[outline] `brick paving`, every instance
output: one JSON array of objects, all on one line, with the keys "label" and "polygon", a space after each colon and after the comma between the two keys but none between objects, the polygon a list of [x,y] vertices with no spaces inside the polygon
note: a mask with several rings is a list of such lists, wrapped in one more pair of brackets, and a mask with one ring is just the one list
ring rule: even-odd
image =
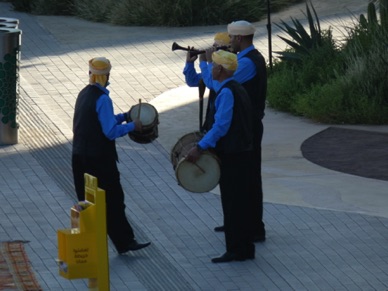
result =
[{"label": "brick paving", "polygon": [[[145,145],[134,143],[128,138],[121,138],[117,141],[122,183],[126,193],[127,212],[139,241],[153,241],[150,247],[126,256],[118,256],[110,245],[109,249],[111,290],[388,290],[388,198],[383,197],[388,185],[384,182],[325,171],[298,175],[313,168],[309,163],[301,164],[302,157],[295,155],[284,159],[286,150],[281,147],[274,160],[264,158],[263,169],[266,184],[265,221],[268,234],[267,242],[256,245],[256,260],[217,265],[210,262],[211,257],[220,255],[224,250],[223,235],[212,231],[222,220],[219,195],[215,193],[192,194],[178,186],[170,163],[168,147],[158,141]],[[67,280],[59,276],[55,260],[57,256],[56,230],[69,227],[69,209],[76,202],[70,165],[71,145],[71,121],[76,97],[87,81],[87,62],[91,57],[103,55],[111,59],[113,66],[111,92],[117,112],[126,111],[141,98],[150,103],[159,96],[184,86],[182,72],[185,54],[171,52],[172,41],[203,47],[208,45],[215,33],[226,28],[222,26],[187,28],[174,28],[118,27],[67,17],[36,16],[12,11],[8,3],[0,2],[0,16],[18,18],[22,32],[22,52],[20,72],[19,144],[0,147],[0,240],[29,240],[26,249],[43,290],[87,290],[86,280]],[[322,12],[324,24],[335,25],[352,22],[352,14],[366,11],[364,1],[326,1],[317,5],[317,13]],[[379,194],[376,206],[367,197],[358,203],[346,201],[339,191],[356,192],[364,187],[369,190],[365,195]],[[267,41],[264,21],[257,24],[259,30],[255,43],[266,54]],[[284,126],[297,120],[269,110],[268,119]],[[303,4],[273,16],[275,20],[298,16]],[[314,132],[325,127],[302,121],[300,130],[309,133],[312,125]],[[296,202],[287,200],[287,193],[298,192],[303,198]],[[329,202],[321,203],[325,192],[333,192]],[[285,138],[270,132],[267,140]],[[283,46],[274,36],[274,51]],[[282,157],[287,166],[275,167]],[[282,198],[274,202],[270,197],[282,194]],[[176,124],[190,122],[194,120],[176,120]],[[289,172],[287,177],[278,177],[282,172]],[[334,180],[336,192],[331,187]]]}]

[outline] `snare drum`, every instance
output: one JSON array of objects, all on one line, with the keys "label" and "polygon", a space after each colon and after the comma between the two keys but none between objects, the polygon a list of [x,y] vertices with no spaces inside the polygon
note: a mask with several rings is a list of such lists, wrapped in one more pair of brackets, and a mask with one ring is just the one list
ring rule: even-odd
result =
[{"label": "snare drum", "polygon": [[158,127],[157,125],[152,128],[148,130],[142,130],[141,132],[135,131],[128,133],[128,135],[131,139],[132,140],[138,143],[143,144],[151,143],[153,141],[158,137]]},{"label": "snare drum", "polygon": [[195,164],[188,161],[185,158],[188,152],[203,136],[203,134],[199,132],[193,132],[183,136],[175,145],[171,153],[171,159],[177,180],[179,185],[191,192],[198,193],[209,192],[217,186],[220,178],[220,173],[219,160],[215,154],[208,150],[204,151]]},{"label": "snare drum", "polygon": [[[137,131],[129,132],[128,135],[132,140],[138,143],[150,143],[158,137],[158,126],[159,122],[158,117],[158,113],[156,109],[153,105],[147,103],[143,103],[132,106],[128,114],[129,122],[130,122],[137,118],[139,118],[142,123],[142,132]],[[140,110],[140,115],[138,114]]]}]

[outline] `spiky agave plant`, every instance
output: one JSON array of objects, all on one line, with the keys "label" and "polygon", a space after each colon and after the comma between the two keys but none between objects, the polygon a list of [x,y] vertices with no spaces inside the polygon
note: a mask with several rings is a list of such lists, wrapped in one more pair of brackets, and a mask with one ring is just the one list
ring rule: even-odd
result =
[{"label": "spiky agave plant", "polygon": [[314,14],[314,19],[307,1],[306,4],[306,13],[303,14],[307,17],[310,33],[310,35],[306,30],[299,20],[291,17],[291,20],[295,27],[292,27],[284,21],[281,21],[281,25],[277,24],[275,25],[278,27],[288,35],[292,38],[290,39],[282,36],[278,36],[292,48],[287,50],[275,52],[280,55],[279,58],[286,61],[299,60],[303,57],[310,54],[310,51],[315,48],[322,46],[322,31],[320,26],[320,22],[316,12],[310,0],[309,2],[312,10]]}]

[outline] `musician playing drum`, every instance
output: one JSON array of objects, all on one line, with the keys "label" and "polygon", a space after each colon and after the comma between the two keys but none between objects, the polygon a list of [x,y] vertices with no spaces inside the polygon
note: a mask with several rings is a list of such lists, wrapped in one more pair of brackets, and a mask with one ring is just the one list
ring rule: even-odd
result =
[{"label": "musician playing drum", "polygon": [[222,256],[211,259],[213,263],[219,263],[235,261],[242,261],[255,258],[255,247],[253,241],[253,210],[252,203],[254,194],[252,190],[253,178],[251,174],[254,168],[252,160],[253,155],[252,117],[250,98],[244,88],[232,78],[233,74],[237,67],[237,58],[235,54],[221,50],[212,53],[207,61],[213,61],[212,78],[219,83],[215,90],[217,94],[214,106],[210,114],[214,117],[214,122],[210,129],[198,143],[188,153],[186,159],[194,163],[198,160],[203,150],[214,148],[220,160],[220,169],[221,175],[219,183],[221,195],[221,200],[224,217],[226,251]]},{"label": "musician playing drum", "polygon": [[125,123],[127,113],[114,114],[113,105],[107,87],[109,83],[111,64],[109,60],[104,57],[99,57],[89,60],[89,84],[82,89],[76,100],[73,122],[73,131],[72,168],[76,193],[79,201],[85,201],[84,172],[94,176],[98,179],[98,185],[106,191],[107,233],[119,254],[123,254],[129,251],[135,251],[148,246],[151,242],[139,243],[135,240],[134,232],[126,216],[125,210],[124,193],[120,181],[120,174],[117,165],[118,158],[115,141],[116,139],[125,135],[129,132],[136,130],[141,131],[142,125],[140,120],[134,120],[133,122]]}]

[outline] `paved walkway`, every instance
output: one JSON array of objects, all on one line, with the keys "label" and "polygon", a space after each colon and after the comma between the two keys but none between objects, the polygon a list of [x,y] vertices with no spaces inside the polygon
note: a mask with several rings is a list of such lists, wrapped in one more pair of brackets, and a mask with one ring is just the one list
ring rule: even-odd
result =
[{"label": "paved walkway", "polygon": [[[44,290],[86,290],[86,280],[67,280],[59,276],[55,260],[57,256],[56,230],[69,227],[69,209],[76,202],[70,167],[71,141],[71,121],[76,97],[87,81],[87,61],[93,56],[107,56],[113,63],[111,91],[117,113],[126,111],[140,99],[155,105],[160,115],[160,136],[155,143],[144,145],[138,144],[125,137],[118,140],[122,183],[126,191],[127,212],[139,240],[150,240],[153,244],[148,248],[126,256],[117,256],[113,248],[109,248],[111,290],[388,290],[388,182],[348,175],[322,168],[303,159],[300,150],[301,142],[328,126],[267,109],[263,147],[263,173],[265,197],[265,220],[268,236],[266,243],[256,245],[256,260],[219,265],[210,263],[210,258],[224,253],[224,240],[222,234],[214,233],[212,228],[222,221],[219,196],[216,188],[212,193],[196,194],[187,192],[177,185],[169,157],[172,145],[184,134],[198,129],[197,91],[186,87],[182,75],[185,53],[180,51],[172,52],[170,47],[174,41],[185,46],[205,47],[209,45],[215,32],[225,30],[225,26],[174,28],[119,27],[67,17],[36,16],[12,11],[8,3],[0,2],[0,16],[18,18],[23,32],[20,82],[19,143],[11,146],[0,146],[0,240],[29,240],[26,248],[33,267]],[[338,37],[344,36],[338,29],[351,24],[356,16],[366,11],[365,0],[341,1],[313,1],[324,26],[333,25]],[[266,21],[257,22],[258,31],[254,44],[267,56],[267,42]],[[304,4],[272,16],[274,21],[289,20],[290,16],[303,17]],[[283,49],[284,45],[276,36],[279,32],[273,27],[273,50]],[[359,126],[355,128],[388,132],[388,126],[372,127]]]}]

